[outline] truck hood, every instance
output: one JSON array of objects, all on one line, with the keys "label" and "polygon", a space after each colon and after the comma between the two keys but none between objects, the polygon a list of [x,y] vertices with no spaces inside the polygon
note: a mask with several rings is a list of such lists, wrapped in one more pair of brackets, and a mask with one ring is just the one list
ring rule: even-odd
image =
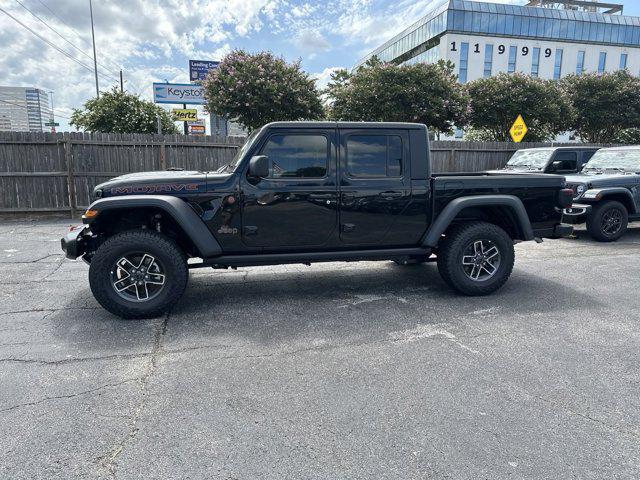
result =
[{"label": "truck hood", "polygon": [[156,171],[132,173],[113,178],[95,187],[93,198],[100,198],[124,195],[152,194],[171,195],[180,195],[204,193],[216,188],[216,186],[225,184],[230,178],[230,174],[218,174],[213,172],[191,171],[173,171]]},{"label": "truck hood", "polygon": [[597,187],[600,186],[614,186],[618,185],[622,186],[627,185],[639,175],[632,173],[578,173],[580,174],[566,175],[565,177],[567,184],[586,184]]}]

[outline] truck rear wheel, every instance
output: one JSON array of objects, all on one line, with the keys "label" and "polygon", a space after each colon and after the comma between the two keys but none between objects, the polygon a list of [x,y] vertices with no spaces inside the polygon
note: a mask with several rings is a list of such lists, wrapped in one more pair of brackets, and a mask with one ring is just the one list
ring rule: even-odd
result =
[{"label": "truck rear wheel", "polygon": [[95,298],[106,310],[123,318],[148,318],[157,316],[167,311],[182,295],[187,285],[188,273],[186,257],[179,247],[169,238],[159,233],[146,230],[135,230],[117,234],[107,240],[98,248],[91,261],[89,272],[90,287]]},{"label": "truck rear wheel", "polygon": [[601,242],[610,242],[618,240],[627,231],[628,219],[628,213],[626,207],[621,203],[617,201],[609,201],[596,205],[587,219],[587,229],[592,238]]},{"label": "truck rear wheel", "polygon": [[456,226],[449,230],[439,244],[437,263],[440,275],[449,286],[463,294],[473,296],[486,295],[492,293],[501,287],[508,279],[512,271],[515,257],[513,241],[505,231],[496,225],[484,222],[473,222],[462,225]]}]

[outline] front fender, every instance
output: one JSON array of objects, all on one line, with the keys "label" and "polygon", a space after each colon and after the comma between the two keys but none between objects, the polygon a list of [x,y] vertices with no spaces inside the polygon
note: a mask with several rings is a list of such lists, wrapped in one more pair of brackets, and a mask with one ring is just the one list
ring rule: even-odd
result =
[{"label": "front fender", "polygon": [[98,213],[91,217],[83,217],[83,222],[89,225],[99,219],[102,212],[110,211],[119,209],[152,207],[161,210],[171,217],[182,229],[193,243],[203,258],[212,257],[222,254],[222,249],[218,242],[197,213],[191,208],[187,202],[177,197],[165,195],[126,195],[128,196],[111,197],[100,199],[93,202],[88,209]]},{"label": "front fender", "polygon": [[599,201],[605,198],[614,196],[625,198],[625,205],[631,214],[637,213],[637,210],[634,198],[629,189],[622,187],[607,187],[609,188],[591,189],[587,190],[579,200],[592,201]]},{"label": "front fender", "polygon": [[460,197],[451,201],[441,212],[429,228],[423,237],[422,241],[422,245],[426,247],[435,247],[443,234],[455,218],[463,209],[471,207],[496,206],[503,206],[509,208],[514,214],[519,227],[523,235],[523,240],[534,240],[533,230],[525,208],[521,200],[517,197],[510,195],[477,195],[475,196]]}]

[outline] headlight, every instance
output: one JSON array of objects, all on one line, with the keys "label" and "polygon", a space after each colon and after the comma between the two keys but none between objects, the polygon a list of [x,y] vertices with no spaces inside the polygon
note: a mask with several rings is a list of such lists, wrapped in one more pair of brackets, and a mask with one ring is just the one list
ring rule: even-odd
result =
[{"label": "headlight", "polygon": [[585,193],[586,189],[586,185],[581,184],[576,187],[576,197],[573,198],[578,198],[582,196]]}]

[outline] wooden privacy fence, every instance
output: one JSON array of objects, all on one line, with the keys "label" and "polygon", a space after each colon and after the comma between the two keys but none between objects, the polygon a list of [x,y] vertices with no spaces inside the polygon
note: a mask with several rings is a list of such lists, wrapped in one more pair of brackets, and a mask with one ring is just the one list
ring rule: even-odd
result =
[{"label": "wooden privacy fence", "polygon": [[[127,134],[115,134],[0,132],[0,212],[45,212],[66,211],[74,215],[76,210],[83,209],[90,203],[92,190],[96,185],[116,176],[134,172],[178,168],[189,170],[214,170],[231,161],[244,139],[206,136]],[[516,149],[552,145],[541,143],[524,143],[476,142],[436,141],[431,143],[433,172],[473,172],[502,167]]]}]

